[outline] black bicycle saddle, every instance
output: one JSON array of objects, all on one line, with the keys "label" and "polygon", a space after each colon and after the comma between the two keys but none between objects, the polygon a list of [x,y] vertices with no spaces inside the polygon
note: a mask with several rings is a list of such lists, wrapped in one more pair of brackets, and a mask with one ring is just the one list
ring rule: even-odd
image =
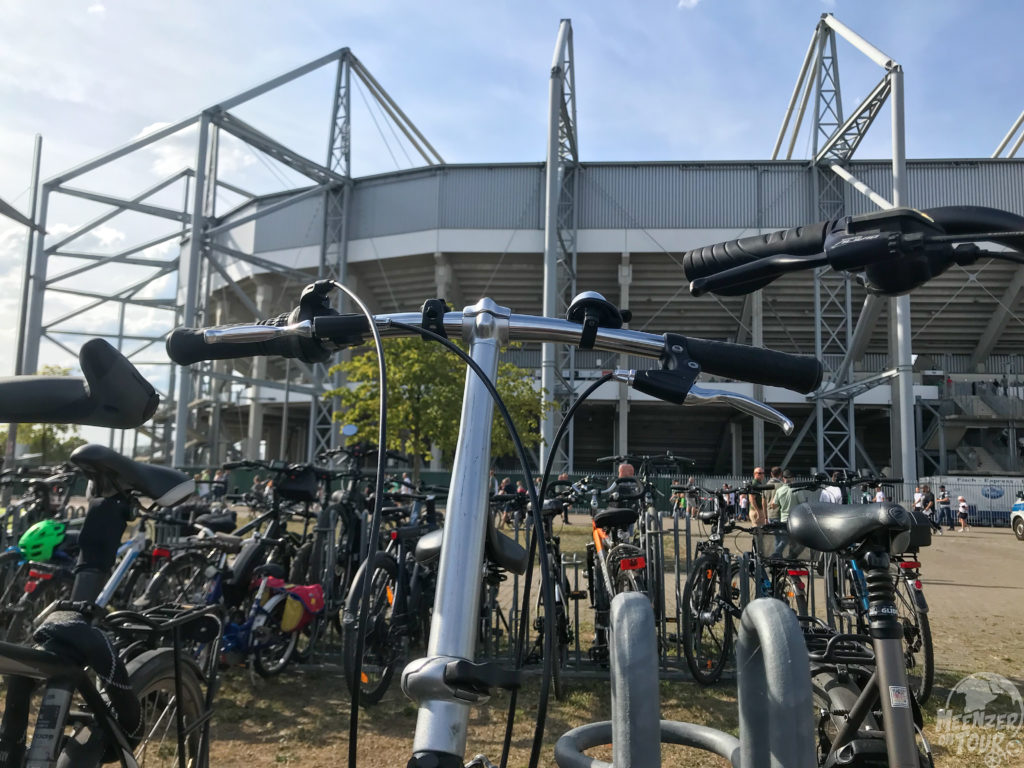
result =
[{"label": "black bicycle saddle", "polygon": [[[791,510],[788,522],[788,530],[792,539],[815,550],[826,552],[834,552],[846,549],[879,532],[884,532],[888,543],[899,534],[909,533],[912,519],[906,509],[895,503],[876,503],[844,505],[814,502],[798,504]],[[902,551],[894,543],[892,551]]]},{"label": "black bicycle saddle", "polygon": [[96,495],[106,495],[116,491],[126,492],[135,491],[152,499],[159,506],[172,506],[178,504],[195,491],[195,481],[187,475],[171,468],[133,461],[102,445],[90,444],[77,448],[70,456],[70,462],[78,466],[95,485]]}]

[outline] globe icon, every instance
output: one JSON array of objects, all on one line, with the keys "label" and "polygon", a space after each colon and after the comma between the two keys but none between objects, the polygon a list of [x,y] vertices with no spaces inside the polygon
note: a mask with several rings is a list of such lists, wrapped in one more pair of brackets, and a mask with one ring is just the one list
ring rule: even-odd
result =
[{"label": "globe icon", "polygon": [[947,698],[946,708],[959,718],[964,725],[972,724],[981,727],[996,727],[1004,730],[1015,731],[1020,729],[1024,720],[1024,698],[1016,686],[1003,676],[993,673],[982,672],[973,674],[960,680],[950,692]]}]

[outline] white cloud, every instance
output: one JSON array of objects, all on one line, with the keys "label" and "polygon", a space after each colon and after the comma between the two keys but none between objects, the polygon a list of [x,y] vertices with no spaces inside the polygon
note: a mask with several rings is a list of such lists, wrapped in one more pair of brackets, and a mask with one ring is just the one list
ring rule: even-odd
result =
[{"label": "white cloud", "polygon": [[677,7],[681,9],[687,9],[687,10],[695,8],[701,0],[678,0]]},{"label": "white cloud", "polygon": [[105,14],[106,8],[102,3],[94,3],[87,8],[87,13],[92,14],[100,15]]},{"label": "white cloud", "polygon": [[125,240],[125,233],[114,227],[103,224],[91,230],[91,234],[96,238],[101,246],[105,247],[109,247]]}]

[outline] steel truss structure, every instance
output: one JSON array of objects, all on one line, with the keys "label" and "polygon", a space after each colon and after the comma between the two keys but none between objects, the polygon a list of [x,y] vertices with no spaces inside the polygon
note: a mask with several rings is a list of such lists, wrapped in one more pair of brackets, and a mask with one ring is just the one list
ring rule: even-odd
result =
[{"label": "steel truss structure", "polygon": [[[107,333],[136,364],[165,365],[165,405],[148,431],[156,460],[185,465],[223,462],[225,447],[241,434],[248,442],[241,451],[255,456],[262,435],[267,401],[282,394],[282,454],[293,397],[310,404],[304,451],[311,457],[335,440],[330,405],[320,395],[334,384],[323,367],[265,360],[206,363],[186,371],[143,356],[175,325],[201,325],[268,317],[293,300],[300,286],[319,276],[353,283],[348,267],[349,222],[352,194],[352,86],[359,82],[380,111],[427,165],[443,164],[443,159],[348,48],[342,48],[45,181],[40,192],[33,250],[28,272],[24,350],[18,356],[19,371],[36,371],[42,338],[75,355],[79,338],[104,334],[85,317],[95,310],[107,309]],[[826,219],[844,214],[852,190],[881,209],[907,204],[901,66],[828,13],[815,27],[771,157],[790,161],[813,94],[810,127],[814,201],[807,215]],[[908,297],[886,301],[869,295],[857,313],[850,279],[822,272],[814,280],[814,352],[828,364],[827,386],[813,398],[814,411],[793,443],[787,462],[805,437],[814,434],[820,470],[872,464],[857,438],[854,398],[872,386],[892,385],[892,471],[913,482],[923,457],[916,447]],[[543,313],[562,316],[576,292],[580,176],[572,24],[564,18],[560,23],[551,67],[544,209]],[[238,114],[250,102],[322,68],[333,68],[332,104],[325,160],[311,160],[257,129]],[[322,201],[318,259],[300,268],[271,257],[257,256],[240,232],[257,221],[310,199]],[[170,138],[188,141],[192,163],[139,192],[111,194],[93,185],[92,178]],[[574,401],[579,357],[572,348],[543,348],[541,364],[542,385],[558,406],[542,421],[541,461],[548,458],[557,419]],[[851,173],[851,160],[885,105],[891,109],[892,190],[888,197]],[[273,195],[255,195],[234,182],[224,163],[226,142],[241,146],[303,180]],[[1024,295],[1024,268],[990,296],[997,304],[970,362],[981,370],[1008,322],[1024,323],[1013,308]],[[844,109],[837,51],[840,38],[883,70],[880,79],[852,110]],[[88,246],[104,226],[122,214],[149,222],[154,233],[104,253]],[[866,379],[854,375],[886,306],[890,324],[889,370]],[[46,225],[55,201],[68,198],[103,207],[103,212],[67,233]],[[749,296],[742,308],[736,338],[759,346],[764,341],[764,291]],[[476,296],[462,296],[456,260],[439,251],[433,254],[437,293],[459,305]],[[992,155],[1013,157],[1024,143],[1023,112]],[[627,249],[618,268],[619,304],[628,307],[634,264]],[[627,452],[627,397],[619,397],[618,442],[620,452]],[[553,459],[555,472],[572,468],[574,448],[570,438]],[[765,454],[763,423],[754,420],[754,461],[762,464]],[[131,312],[161,312],[168,322],[139,325]],[[92,289],[112,269],[135,272]],[[74,298],[74,309],[53,311],[59,297]],[[734,423],[734,454],[738,452],[740,424]],[[236,398],[247,387],[247,413]],[[228,415],[248,422],[229,429]],[[963,273],[977,286],[980,273]],[[152,288],[163,280],[165,294]]]},{"label": "steel truss structure", "polygon": [[[545,245],[544,264],[544,315],[549,317],[564,316],[576,293],[577,247],[576,190],[579,160],[576,124],[576,105],[571,20],[563,19],[560,23],[549,84],[549,129],[546,164]],[[542,423],[541,466],[545,464],[551,451],[556,452],[552,469],[555,474],[571,469],[573,462],[573,437],[570,429],[565,442],[557,446],[552,445],[556,428],[555,419],[565,415],[576,398],[576,371],[575,348],[567,345],[545,345],[542,352],[542,387],[557,406],[547,413]]]},{"label": "steel truss structure", "polygon": [[[297,289],[315,277],[345,280],[349,189],[351,184],[351,87],[353,74],[428,166],[444,163],[441,157],[349,48],[342,48],[50,179],[42,184],[38,228],[45,233],[49,204],[57,195],[79,198],[106,206],[107,211],[65,235],[38,236],[29,274],[29,300],[21,371],[37,370],[40,340],[45,338],[70,353],[68,338],[98,335],[80,324],[82,314],[113,303],[118,309],[117,344],[139,365],[141,353],[162,341],[173,325],[195,326],[235,320],[222,316],[223,303],[210,300],[215,287],[235,301],[254,319],[275,315],[268,278],[291,286],[289,301],[297,295]],[[333,440],[330,405],[321,398],[328,378],[325,368],[293,362],[281,367],[258,357],[248,370],[222,362],[205,363],[180,372],[170,365],[165,403],[149,435],[153,441],[153,461],[171,461],[178,466],[218,463],[225,459],[221,437],[221,409],[230,404],[231,384],[252,387],[246,453],[254,456],[262,433],[263,404],[260,390],[283,390],[286,396],[282,416],[286,424],[290,392],[310,398],[307,452],[310,457]],[[326,66],[336,70],[326,161],[306,158],[238,117],[236,108]],[[298,269],[247,253],[232,237],[245,225],[309,197],[323,197],[323,234],[317,270]],[[122,196],[71,186],[72,182],[174,136],[186,136],[193,131],[194,164],[134,195]],[[220,172],[222,135],[228,135],[248,149],[309,181],[308,185],[285,190],[270,204],[253,205],[254,211],[243,215],[218,213],[218,198],[225,190],[242,199],[243,205],[257,203],[257,196],[232,183]],[[104,224],[128,212],[171,224],[163,233],[114,253],[98,254],[78,245]],[[141,267],[142,278],[104,292],[80,287],[98,267]],[[162,310],[174,320],[156,332],[133,333],[125,326],[128,307]],[[61,316],[43,321],[46,299],[59,292],[88,302]],[[176,280],[177,298],[148,296],[146,288],[163,279]],[[180,255],[156,258],[146,252],[172,241],[180,242]],[[178,206],[153,200],[174,187],[184,192]],[[239,264],[253,278],[254,290],[245,290],[237,281]],[[53,259],[72,264],[70,268],[54,274]]]},{"label": "steel truss structure", "polygon": [[[790,160],[812,90],[815,94],[815,108],[811,130],[816,193],[816,214],[822,221],[844,215],[844,185],[848,185],[882,209],[906,204],[906,185],[902,87],[902,67],[829,14],[823,14],[812,36],[771,157],[777,160],[799,100],[786,157]],[[854,326],[851,277],[820,269],[815,276],[815,355],[826,362],[827,388],[814,398],[818,469],[827,470],[857,467],[858,454],[871,464],[857,440],[853,394],[863,390],[852,388],[854,365],[862,358],[883,306],[882,299],[869,295]],[[910,308],[908,296],[890,300],[891,333],[890,356],[896,373],[893,391],[893,471],[914,485],[917,472],[910,331]],[[893,169],[892,203],[854,177],[846,167],[886,102],[891,100]],[[848,117],[844,117],[837,51],[838,35],[885,71],[881,79]]]}]

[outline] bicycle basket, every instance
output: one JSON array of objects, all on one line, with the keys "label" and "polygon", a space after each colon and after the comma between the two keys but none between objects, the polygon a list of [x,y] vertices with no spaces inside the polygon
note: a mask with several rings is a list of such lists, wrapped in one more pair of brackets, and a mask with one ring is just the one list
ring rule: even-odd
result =
[{"label": "bicycle basket", "polygon": [[792,561],[806,561],[812,557],[813,552],[805,546],[793,540],[786,529],[764,531],[759,529],[756,534],[758,551],[764,559]]}]

